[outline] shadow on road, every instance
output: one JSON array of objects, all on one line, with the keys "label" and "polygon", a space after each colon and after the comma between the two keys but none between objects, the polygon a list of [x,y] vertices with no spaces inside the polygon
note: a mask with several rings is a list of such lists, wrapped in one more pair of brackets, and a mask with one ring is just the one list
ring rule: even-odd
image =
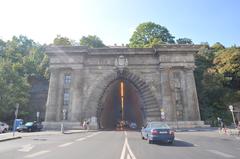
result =
[{"label": "shadow on road", "polygon": [[173,144],[165,143],[159,142],[161,143],[154,143],[157,145],[164,146],[179,147],[193,147],[195,146],[191,143],[190,143],[183,141],[179,140],[175,140]]}]

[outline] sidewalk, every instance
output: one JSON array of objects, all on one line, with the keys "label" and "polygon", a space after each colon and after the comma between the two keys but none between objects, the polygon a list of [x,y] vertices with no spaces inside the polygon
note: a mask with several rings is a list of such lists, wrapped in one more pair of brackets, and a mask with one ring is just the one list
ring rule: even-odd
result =
[{"label": "sidewalk", "polygon": [[90,131],[84,130],[67,130],[63,133],[60,131],[48,131],[32,132],[15,132],[15,133],[14,137],[12,132],[11,132],[0,134],[0,142],[11,140],[18,139],[25,137],[39,136],[50,135],[58,135],[71,134],[78,133],[89,132],[93,132],[97,130],[88,130]]}]

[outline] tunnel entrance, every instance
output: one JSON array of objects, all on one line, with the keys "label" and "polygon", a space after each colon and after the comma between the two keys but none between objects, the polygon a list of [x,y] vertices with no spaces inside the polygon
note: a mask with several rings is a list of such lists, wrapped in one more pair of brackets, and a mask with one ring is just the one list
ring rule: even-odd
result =
[{"label": "tunnel entrance", "polygon": [[126,80],[118,79],[111,83],[106,90],[101,100],[102,105],[101,108],[100,119],[99,124],[100,128],[107,129],[116,129],[122,126],[122,123],[124,123],[124,128],[134,128],[136,125],[136,129],[140,129],[143,124],[143,121],[144,117],[143,110],[140,108],[143,108],[143,103],[141,98],[140,93],[136,88],[130,81]]}]

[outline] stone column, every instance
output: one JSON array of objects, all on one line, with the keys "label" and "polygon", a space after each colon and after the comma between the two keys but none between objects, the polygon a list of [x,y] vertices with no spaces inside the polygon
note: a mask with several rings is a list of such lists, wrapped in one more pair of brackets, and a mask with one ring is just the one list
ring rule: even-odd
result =
[{"label": "stone column", "polygon": [[75,122],[80,121],[81,117],[81,114],[83,102],[82,103],[83,95],[83,88],[84,84],[83,79],[83,71],[80,69],[78,69],[73,71],[73,80],[71,86],[72,98],[71,97],[72,101],[71,110],[70,121]]},{"label": "stone column", "polygon": [[185,78],[186,84],[185,91],[186,97],[185,95],[186,100],[184,101],[188,102],[186,104],[186,111],[184,111],[188,114],[186,114],[189,121],[200,121],[200,113],[199,109],[198,100],[196,89],[195,80],[193,72],[193,69],[189,68],[185,70]]},{"label": "stone column", "polygon": [[58,93],[58,86],[59,74],[59,70],[55,69],[51,69],[50,72],[51,70],[50,78],[48,94],[47,102],[46,106],[46,110],[45,121],[48,122],[52,121],[56,121],[56,117],[57,113],[56,115],[57,108],[58,104],[57,106],[58,96],[59,98]]},{"label": "stone column", "polygon": [[165,112],[165,116],[167,121],[175,121],[174,105],[173,104],[172,98],[172,94],[170,82],[170,68],[160,68],[160,78],[161,88],[162,102],[161,104]]}]

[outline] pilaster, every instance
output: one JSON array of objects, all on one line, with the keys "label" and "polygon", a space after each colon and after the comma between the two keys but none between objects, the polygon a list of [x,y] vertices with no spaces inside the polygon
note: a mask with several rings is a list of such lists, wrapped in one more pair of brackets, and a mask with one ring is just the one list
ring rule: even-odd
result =
[{"label": "pilaster", "polygon": [[59,97],[58,94],[58,86],[59,74],[59,70],[57,69],[51,69],[50,72],[51,72],[50,77],[49,87],[48,94],[47,102],[46,106],[46,110],[45,121],[47,122],[52,121],[56,121],[57,114],[56,113],[58,105],[57,102]]}]

